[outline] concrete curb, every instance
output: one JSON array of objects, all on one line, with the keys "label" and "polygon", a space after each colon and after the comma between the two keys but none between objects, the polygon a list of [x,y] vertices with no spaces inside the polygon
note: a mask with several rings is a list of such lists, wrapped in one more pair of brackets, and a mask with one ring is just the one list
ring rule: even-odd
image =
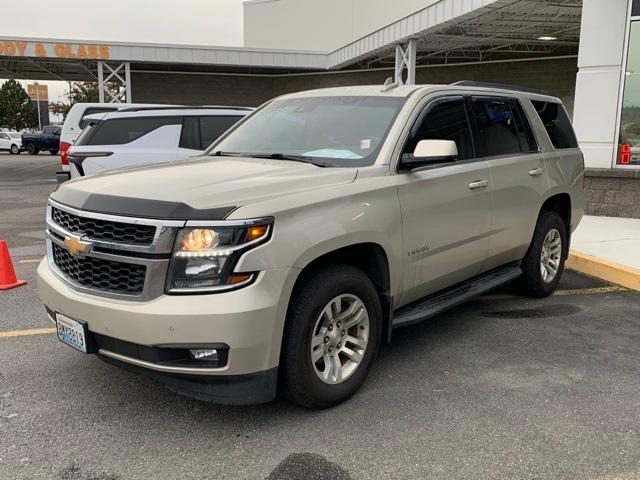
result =
[{"label": "concrete curb", "polygon": [[604,259],[573,251],[571,251],[565,265],[567,268],[634,290],[640,291],[640,270],[624,266]]}]

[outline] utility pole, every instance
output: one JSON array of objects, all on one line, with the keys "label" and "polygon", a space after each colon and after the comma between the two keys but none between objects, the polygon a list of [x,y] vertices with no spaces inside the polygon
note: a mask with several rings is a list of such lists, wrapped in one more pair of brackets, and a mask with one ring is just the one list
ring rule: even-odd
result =
[{"label": "utility pole", "polygon": [[40,108],[39,97],[39,90],[38,85],[39,87],[39,83],[38,81],[34,81],[35,90],[36,94],[36,100],[38,117],[38,121],[39,131],[42,131],[41,118]]}]

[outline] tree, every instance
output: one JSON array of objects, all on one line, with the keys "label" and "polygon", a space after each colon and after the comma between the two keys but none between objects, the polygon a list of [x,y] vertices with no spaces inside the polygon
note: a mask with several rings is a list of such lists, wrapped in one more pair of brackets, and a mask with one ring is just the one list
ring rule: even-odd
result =
[{"label": "tree", "polygon": [[71,82],[70,91],[68,93],[71,105],[78,103],[95,103],[99,102],[99,97],[98,86],[96,82],[88,81]]},{"label": "tree", "polygon": [[5,125],[14,130],[20,130],[37,126],[37,113],[25,90],[16,80],[10,79],[3,84],[0,88],[0,125]]}]

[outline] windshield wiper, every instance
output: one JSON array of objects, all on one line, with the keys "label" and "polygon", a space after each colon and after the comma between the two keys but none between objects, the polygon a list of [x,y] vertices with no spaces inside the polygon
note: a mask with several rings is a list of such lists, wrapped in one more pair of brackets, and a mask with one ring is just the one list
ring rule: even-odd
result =
[{"label": "windshield wiper", "polygon": [[297,162],[308,163],[320,167],[332,167],[333,165],[329,163],[323,162],[319,162],[310,157],[299,155],[292,155],[280,153],[267,153],[263,154],[249,154],[245,156],[255,158],[260,158],[295,161]]},{"label": "windshield wiper", "polygon": [[218,150],[210,154],[210,155],[217,156],[227,156],[238,157],[243,156],[243,154],[239,152],[227,152]]}]

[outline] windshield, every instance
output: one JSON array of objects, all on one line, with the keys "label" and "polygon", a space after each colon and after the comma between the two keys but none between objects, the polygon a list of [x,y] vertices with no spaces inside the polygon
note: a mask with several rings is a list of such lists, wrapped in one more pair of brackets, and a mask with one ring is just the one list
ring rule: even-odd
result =
[{"label": "windshield", "polygon": [[286,160],[293,159],[329,166],[342,167],[364,166],[373,164],[385,138],[405,99],[396,97],[341,96],[337,97],[313,97],[276,100],[255,113],[219,142],[213,144],[206,153],[266,157]]},{"label": "windshield", "polygon": [[10,137],[15,139],[19,139],[21,138],[21,134],[19,133],[9,133],[9,135]]}]

